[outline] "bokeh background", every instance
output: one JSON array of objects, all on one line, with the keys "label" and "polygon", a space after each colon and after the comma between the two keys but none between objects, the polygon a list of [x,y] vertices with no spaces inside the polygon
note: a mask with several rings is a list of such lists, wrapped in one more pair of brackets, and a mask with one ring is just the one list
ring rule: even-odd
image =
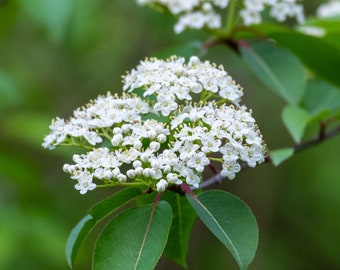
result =
[{"label": "bokeh background", "polygon": [[[42,148],[41,144],[52,118],[58,116],[67,118],[74,110],[101,94],[121,91],[121,76],[147,56],[158,55],[161,51],[176,52],[175,45],[209,38],[206,34],[199,31],[188,31],[176,36],[172,29],[174,22],[172,18],[138,6],[133,0],[0,0],[0,270],[45,269],[54,270],[67,269],[64,247],[69,232],[90,206],[113,191],[96,190],[82,196],[73,188],[74,184],[62,170],[62,165],[71,161],[71,152],[64,149],[50,151]],[[298,154],[277,168],[267,164],[241,172],[234,181],[227,181],[217,187],[235,193],[250,206],[258,220],[260,231],[260,240],[257,255],[249,270],[302,270],[336,270],[340,268],[340,135],[322,144]],[[273,149],[293,145],[281,121],[280,114],[284,102],[253,77],[234,53],[226,47],[215,47],[204,57],[222,65],[245,89],[244,103],[252,109],[269,148]],[[236,264],[227,251],[198,220],[191,235],[188,259],[189,269],[237,269]],[[91,254],[96,235],[94,231],[81,250],[76,265],[76,269],[91,269]],[[162,259],[156,269],[181,269],[166,259]],[[322,1],[305,1],[306,11],[312,13]]]}]

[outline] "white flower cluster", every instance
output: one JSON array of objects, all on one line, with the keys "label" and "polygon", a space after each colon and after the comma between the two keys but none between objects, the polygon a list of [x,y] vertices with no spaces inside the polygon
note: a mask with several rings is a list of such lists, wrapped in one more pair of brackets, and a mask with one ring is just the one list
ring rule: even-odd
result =
[{"label": "white flower cluster", "polygon": [[271,10],[269,13],[271,17],[280,22],[285,21],[288,17],[296,18],[299,23],[302,23],[304,20],[303,6],[296,3],[296,0],[244,0],[244,8],[239,12],[242,18],[245,25],[258,24],[262,22],[262,18],[261,14],[267,7]]},{"label": "white flower cluster", "polygon": [[94,101],[89,103],[86,107],[77,109],[74,113],[74,116],[67,121],[63,119],[57,118],[53,120],[50,126],[51,133],[44,138],[43,147],[53,149],[58,145],[65,142],[70,143],[69,140],[74,140],[75,138],[84,139],[92,145],[103,142],[101,136],[95,130],[99,128],[108,128],[118,123],[125,122],[132,123],[141,119],[141,115],[151,112],[150,111],[149,105],[140,98],[135,96],[124,95],[121,97],[113,96],[108,92],[107,96],[100,96]]},{"label": "white flower cluster", "polygon": [[210,29],[215,29],[221,27],[221,17],[217,12],[216,14],[215,8],[225,8],[228,6],[229,0],[211,0],[209,1],[197,0],[137,0],[138,4],[143,5],[155,6],[159,6],[167,10],[172,14],[178,17],[178,22],[175,24],[174,29],[176,33],[180,33],[188,28],[199,29],[206,27]]},{"label": "white flower cluster", "polygon": [[320,5],[317,10],[316,13],[317,17],[322,18],[330,18],[336,16],[340,16],[340,1],[338,0],[334,0]]},{"label": "white flower cluster", "polygon": [[[252,168],[264,161],[265,147],[260,133],[247,107],[238,105],[243,92],[225,71],[208,62],[202,62],[196,57],[192,57],[186,65],[183,58],[172,57],[164,61],[155,58],[145,60],[123,78],[124,90],[130,92],[134,90],[142,91],[144,98],[128,93],[121,96],[108,94],[97,98],[86,106],[75,111],[73,116],[66,121],[58,118],[52,122],[50,134],[45,137],[43,146],[52,149],[59,145],[79,145],[90,151],[83,154],[75,154],[73,158],[74,164],[65,164],[63,169],[77,181],[75,187],[82,194],[99,186],[132,185],[146,186],[161,192],[171,185],[187,184],[198,188],[201,178],[201,173],[213,160],[221,163],[221,175],[233,179],[240,170],[242,161]],[[200,95],[201,102],[193,102],[193,95]]]},{"label": "white flower cluster", "polygon": [[[172,14],[177,17],[178,20],[174,27],[175,33],[180,33],[188,28],[197,29],[207,28],[210,29],[217,29],[222,27],[222,17],[216,12],[215,8],[223,9],[227,8],[229,4],[229,0],[212,0],[208,1],[200,0],[188,0],[184,1],[180,0],[137,0],[138,4],[161,7],[167,10]],[[290,17],[296,18],[299,23],[304,22],[303,6],[296,3],[298,0],[243,0],[242,7],[240,11],[240,16],[242,17],[244,25],[258,24],[262,22],[262,18],[261,13],[265,11],[266,7],[270,9],[270,16],[281,23]]]},{"label": "white flower cluster", "polygon": [[143,94],[144,97],[155,95],[157,101],[154,106],[155,110],[167,116],[178,108],[178,100],[184,100],[191,101],[193,94],[201,94],[203,91],[209,95],[215,95],[228,101],[238,105],[243,94],[242,90],[224,70],[222,66],[218,68],[208,61],[202,62],[195,56],[191,58],[186,66],[184,58],[171,57],[165,61],[154,58],[144,61],[124,77],[124,85],[123,89],[130,92],[138,88],[142,88],[146,91]]}]

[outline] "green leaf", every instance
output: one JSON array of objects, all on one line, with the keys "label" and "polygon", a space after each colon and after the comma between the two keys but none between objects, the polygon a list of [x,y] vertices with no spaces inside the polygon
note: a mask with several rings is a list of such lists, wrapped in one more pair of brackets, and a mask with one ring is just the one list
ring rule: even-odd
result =
[{"label": "green leaf", "polygon": [[201,193],[196,197],[187,194],[186,196],[192,206],[195,210],[199,217],[209,229],[227,248],[231,253],[237,262],[241,270],[245,270],[254,258],[258,242],[258,227],[254,216],[249,208],[245,203],[235,196],[227,192],[216,190],[212,190]]},{"label": "green leaf", "polygon": [[279,149],[271,151],[270,152],[270,156],[271,160],[275,167],[279,165],[286,160],[291,157],[294,153],[294,149],[292,148],[282,148],[284,149]]},{"label": "green leaf", "polygon": [[307,112],[307,111],[302,108],[295,106],[286,106],[282,112],[282,118],[285,125],[295,142],[298,143],[300,142],[304,134],[306,128],[309,123],[313,118],[313,116]]},{"label": "green leaf", "polygon": [[67,32],[67,27],[70,21],[74,7],[74,3],[71,2],[73,1],[63,0],[56,1],[52,0],[19,0],[20,4],[24,9],[41,27],[45,29],[50,38],[54,41],[59,41],[63,40],[66,36]]},{"label": "green leaf", "polygon": [[241,53],[244,61],[253,73],[267,86],[286,100],[290,104],[298,104],[304,93],[306,80],[303,66],[297,57],[296,57],[287,50],[274,45],[273,43],[267,42],[262,42],[255,45],[251,48],[245,47],[241,47]]},{"label": "green leaf", "polygon": [[162,199],[170,203],[173,210],[173,218],[168,241],[164,251],[164,255],[178,264],[184,268],[187,268],[186,259],[187,254],[190,235],[192,227],[196,218],[196,214],[185,197],[180,195],[173,192],[166,192],[162,197]]},{"label": "green leaf", "polygon": [[[192,227],[196,218],[196,213],[189,203],[185,197],[178,194],[172,191],[166,190],[162,196],[162,200],[166,201],[171,205],[173,213],[172,225],[170,230],[169,237],[167,244],[163,253],[163,255],[172,260],[184,268],[187,268],[186,259],[187,254],[190,235]],[[137,200],[140,205],[154,202],[157,192],[153,192],[153,193],[140,196]]]},{"label": "green leaf", "polygon": [[126,188],[116,193],[100,202],[91,208],[86,216],[80,220],[80,222],[74,227],[69,236],[66,245],[66,255],[69,266],[72,268],[75,259],[80,246],[84,240],[91,231],[96,224],[102,219],[125,204],[129,202],[138,196],[142,193],[141,189],[133,187],[131,188]]},{"label": "green leaf", "polygon": [[306,89],[307,89],[304,97],[302,101],[304,108],[314,115],[318,114],[326,110],[331,111],[336,109],[340,109],[340,93],[339,89],[332,85],[324,81],[317,79],[312,79],[308,81]]},{"label": "green leaf", "polygon": [[275,39],[280,46],[284,47],[292,52],[307,66],[318,76],[340,87],[340,79],[339,72],[337,68],[340,62],[340,48],[336,46],[321,38],[310,36],[297,32],[287,30],[285,31],[273,32],[267,33],[271,38]]},{"label": "green leaf", "polygon": [[161,58],[166,58],[170,57],[174,55],[185,57],[187,61],[192,55],[197,55],[201,47],[201,42],[197,41],[192,41],[179,45],[171,46],[161,51],[156,54],[156,57]]},{"label": "green leaf", "polygon": [[326,41],[330,43],[340,49],[340,22],[339,18],[332,18],[322,19],[314,18],[310,18],[302,25],[297,27],[298,31],[302,26],[302,30],[305,27],[316,27],[324,31],[324,35],[320,37],[321,39]]},{"label": "green leaf", "polygon": [[131,269],[150,270],[154,269],[165,247],[171,225],[172,213],[171,207],[166,201],[160,201],[156,206],[152,204],[139,206],[135,208],[130,209],[115,217],[111,221],[102,232],[97,241],[94,253],[93,268],[95,270],[120,269],[129,270]]}]

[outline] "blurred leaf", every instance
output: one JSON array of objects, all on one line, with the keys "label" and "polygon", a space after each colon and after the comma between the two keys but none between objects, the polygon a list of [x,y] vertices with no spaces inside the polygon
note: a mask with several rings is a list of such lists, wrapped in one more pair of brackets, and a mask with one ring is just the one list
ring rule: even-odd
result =
[{"label": "blurred leaf", "polygon": [[197,55],[201,47],[201,42],[197,41],[193,41],[183,44],[177,45],[170,47],[167,48],[157,53],[156,52],[156,57],[164,59],[169,57],[175,55],[183,57],[188,61],[191,56],[193,55]]},{"label": "blurred leaf", "polygon": [[312,19],[305,20],[307,21],[302,25],[302,27],[307,26],[321,28],[324,32],[324,36],[321,37],[322,39],[327,41],[331,43],[340,49],[340,20],[338,19],[332,18],[322,19],[312,18]]},{"label": "blurred leaf", "polygon": [[100,235],[96,243],[93,261],[93,270],[120,269],[129,270],[131,269],[150,270],[154,269],[158,261],[161,256],[167,241],[172,219],[172,212],[171,207],[166,201],[160,201],[156,206],[153,204],[139,206],[128,210],[113,218]]},{"label": "blurred leaf", "polygon": [[190,205],[188,201],[185,197],[173,192],[167,192],[167,197],[165,192],[162,199],[170,203],[173,211],[173,218],[168,241],[164,251],[164,255],[178,264],[184,268],[187,268],[186,259],[187,254],[190,235],[192,227],[196,218],[196,213]]},{"label": "blurred leaf", "polygon": [[69,236],[66,245],[66,255],[69,266],[72,268],[75,259],[80,246],[84,240],[91,231],[96,224],[102,219],[119,208],[132,200],[138,196],[142,193],[141,189],[137,188],[126,188],[122,190],[105,199],[101,202],[95,205],[89,210],[87,215],[74,227]]},{"label": "blurred leaf", "polygon": [[306,128],[308,124],[313,118],[313,116],[303,109],[299,107],[295,106],[286,106],[283,111],[282,114],[282,118],[285,125],[288,130],[296,143],[300,142],[304,134]]},{"label": "blurred leaf", "polygon": [[[35,146],[39,145],[39,148],[42,142],[43,136],[48,133],[48,127],[51,121],[49,117],[45,115],[26,111],[8,115],[7,120],[2,127],[7,134],[13,138],[29,143]],[[22,132],[29,130],[31,132]]]},{"label": "blurred leaf", "polygon": [[303,95],[305,88],[305,78],[304,69],[298,58],[297,58],[288,51],[273,44],[268,42],[261,42],[251,47],[253,48],[241,47],[241,51],[244,61],[254,74],[271,89],[285,99],[290,104],[298,104]]},{"label": "blurred leaf", "polygon": [[258,242],[258,227],[254,216],[249,208],[245,203],[235,196],[227,192],[216,190],[204,191],[195,198],[187,194],[186,196],[192,206],[195,210],[199,217],[209,229],[227,248],[231,253],[237,262],[241,270],[245,270],[254,258]]},{"label": "blurred leaf", "polygon": [[12,29],[12,27],[16,21],[18,16],[18,5],[17,1],[0,1],[0,37],[4,36],[5,37]]},{"label": "blurred leaf", "polygon": [[15,83],[14,78],[5,72],[0,70],[0,101],[1,99],[0,105],[0,109],[3,109],[13,105],[16,104],[20,103],[21,99],[20,95],[17,90]]},{"label": "blurred leaf", "polygon": [[11,183],[15,183],[18,190],[24,191],[28,194],[38,190],[38,181],[33,181],[39,178],[39,171],[36,167],[36,160],[34,160],[30,154],[26,155],[21,151],[16,151],[13,149],[7,149],[2,146],[0,153],[0,175],[1,179],[8,179]]},{"label": "blurred leaf", "polygon": [[278,166],[279,165],[286,160],[292,156],[293,156],[294,152],[294,149],[292,148],[285,148],[281,149],[270,151],[270,157],[272,162],[274,166]]},{"label": "blurred leaf", "polygon": [[21,5],[40,26],[46,30],[48,34],[52,41],[61,41],[65,38],[67,26],[70,20],[72,13],[73,9],[73,5],[72,1],[66,0],[57,0],[59,1],[51,0],[19,0]]},{"label": "blurred leaf", "polygon": [[304,24],[306,25],[319,26],[325,29],[327,33],[333,32],[340,33],[340,21],[338,17],[338,19],[332,18],[326,18],[322,19],[316,18],[311,18],[313,19],[308,19]]},{"label": "blurred leaf", "polygon": [[340,48],[337,47],[326,41],[321,38],[311,36],[303,34],[298,32],[287,30],[283,28],[279,31],[267,32],[268,36],[274,39],[280,46],[284,47],[292,52],[311,70],[318,76],[330,82],[340,86],[340,78],[338,70],[339,69],[333,68],[338,66],[340,62]]},{"label": "blurred leaf", "polygon": [[334,86],[324,81],[317,79],[312,79],[308,81],[305,95],[302,101],[302,103],[309,112],[314,115],[318,114],[321,112],[326,110],[331,111],[336,109],[340,109],[340,90]]}]

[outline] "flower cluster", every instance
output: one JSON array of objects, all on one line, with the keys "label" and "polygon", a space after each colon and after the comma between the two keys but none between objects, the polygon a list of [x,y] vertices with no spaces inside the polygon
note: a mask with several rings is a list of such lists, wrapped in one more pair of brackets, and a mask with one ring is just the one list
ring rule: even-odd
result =
[{"label": "flower cluster", "polygon": [[201,29],[205,27],[211,29],[221,28],[221,17],[215,10],[215,8],[225,8],[228,6],[229,0],[213,0],[209,1],[195,0],[185,0],[187,1],[179,0],[137,0],[138,4],[151,6],[160,7],[168,11],[175,16],[178,17],[178,22],[175,24],[174,29],[176,33],[180,33],[188,28]]},{"label": "flower cluster", "polygon": [[178,101],[191,101],[193,94],[202,94],[202,90],[208,96],[214,95],[237,105],[240,101],[243,94],[242,89],[232,79],[222,67],[217,67],[208,61],[202,62],[195,56],[191,58],[186,66],[184,58],[171,57],[165,61],[154,58],[144,61],[135,69],[125,76],[123,76],[124,84],[123,90],[131,92],[136,89],[141,88],[145,90],[142,96],[147,97],[151,95],[156,96],[157,101],[154,105],[155,110],[167,116],[178,108]]},{"label": "flower cluster", "polygon": [[[185,1],[177,0],[137,0],[138,4],[165,9],[173,15],[177,17],[177,22],[174,27],[175,33],[180,33],[186,29],[190,28],[195,29],[203,29],[201,28],[216,29],[221,28],[222,24],[222,19],[220,14],[218,13],[218,9],[224,9],[231,5],[229,0],[212,0],[208,1],[200,0],[189,0]],[[262,22],[262,14],[268,7],[270,16],[277,21],[282,22],[289,18],[296,18],[299,23],[304,22],[303,6],[296,3],[296,0],[243,0],[239,11],[244,24],[247,25],[258,24]]]},{"label": "flower cluster", "polygon": [[258,24],[262,22],[262,18],[261,14],[267,7],[270,9],[269,13],[271,17],[280,22],[286,21],[288,17],[295,18],[301,24],[304,20],[303,6],[296,3],[296,0],[244,0],[244,8],[239,12],[242,18],[245,25]]},{"label": "flower cluster", "polygon": [[338,0],[332,0],[319,6],[316,12],[317,17],[322,18],[330,18],[336,16],[340,16],[340,1]]},{"label": "flower cluster", "polygon": [[[75,145],[85,148],[87,153],[73,155],[73,164],[65,164],[63,170],[78,182],[74,186],[82,194],[97,187],[122,185],[143,186],[162,192],[169,186],[185,183],[196,188],[200,185],[202,172],[213,161],[220,163],[221,175],[231,179],[241,170],[241,163],[245,163],[251,168],[264,161],[265,147],[254,119],[245,106],[239,105],[242,94],[242,90],[222,68],[208,62],[202,62],[196,57],[192,57],[186,65],[184,58],[172,57],[164,61],[154,58],[143,61],[134,69],[123,77],[125,94],[120,96],[108,94],[97,98],[85,106],[76,110],[68,120],[56,118],[50,126],[51,133],[45,137],[43,146],[52,149],[59,145]],[[142,98],[133,93],[126,93],[134,91],[142,94]],[[195,102],[196,97],[201,101]]]}]

